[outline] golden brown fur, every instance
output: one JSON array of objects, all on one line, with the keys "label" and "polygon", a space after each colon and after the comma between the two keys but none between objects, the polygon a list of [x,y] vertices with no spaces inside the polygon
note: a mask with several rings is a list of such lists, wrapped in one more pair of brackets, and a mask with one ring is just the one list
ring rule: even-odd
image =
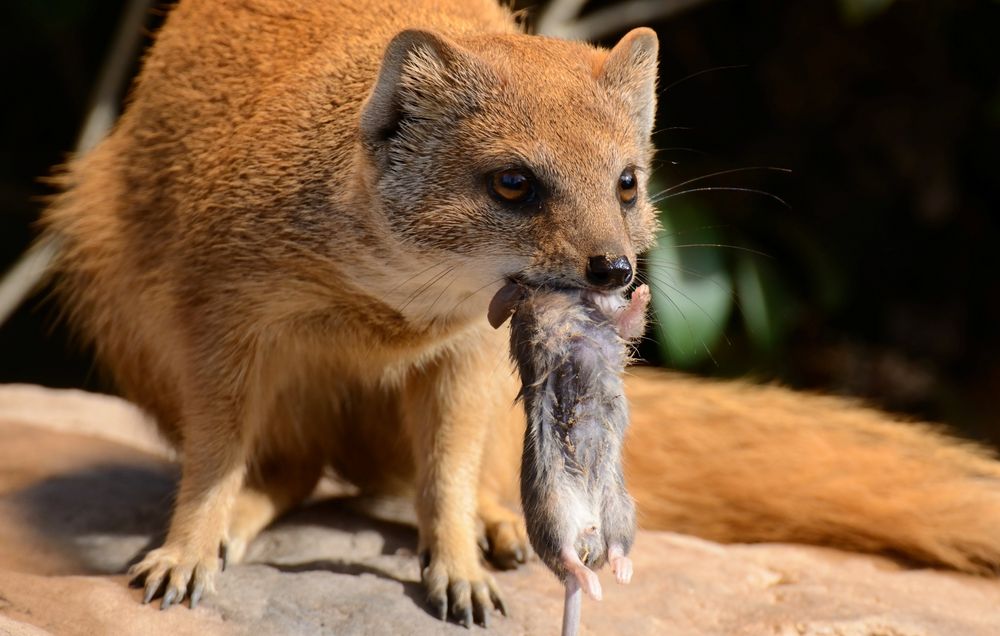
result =
[{"label": "golden brown fur", "polygon": [[1000,466],[991,453],[971,443],[956,440],[925,424],[896,422],[883,413],[834,398],[795,393],[783,388],[736,383],[715,383],[647,369],[633,369],[627,388],[632,405],[632,426],[625,449],[627,482],[638,503],[640,526],[672,529],[722,541],[776,541],[822,543],[857,550],[887,552],[913,559],[979,573],[996,572],[1000,563],[1000,541],[995,530],[1000,520]]},{"label": "golden brown fur", "polygon": [[[506,333],[488,327],[485,306],[507,276],[580,285],[587,257],[596,254],[634,255],[650,246],[656,226],[646,195],[624,210],[613,190],[623,166],[635,165],[644,193],[654,103],[656,41],[650,30],[635,30],[609,53],[586,45],[519,35],[506,11],[485,0],[432,2],[245,0],[187,0],[171,12],[133,90],[129,107],[108,139],[68,168],[64,191],[45,215],[46,228],[62,245],[58,264],[68,311],[130,397],[156,416],[162,431],[181,449],[183,475],[166,543],[136,567],[153,593],[165,587],[167,605],[211,587],[220,542],[235,560],[265,523],[307,495],[325,465],[370,492],[409,490],[416,495],[425,583],[434,610],[477,621],[500,599],[481,562],[475,536],[482,527],[496,561],[514,563],[527,547],[514,500],[524,418],[512,401],[517,389],[506,356]],[[635,416],[627,467],[643,526],[675,528],[725,540],[806,540],[894,552],[972,570],[1000,562],[1000,541],[988,533],[1000,512],[993,490],[998,465],[978,451],[837,401],[739,385],[718,385],[638,373],[629,383]],[[551,187],[543,213],[513,214],[487,197],[481,176],[513,162],[526,163]]]}]

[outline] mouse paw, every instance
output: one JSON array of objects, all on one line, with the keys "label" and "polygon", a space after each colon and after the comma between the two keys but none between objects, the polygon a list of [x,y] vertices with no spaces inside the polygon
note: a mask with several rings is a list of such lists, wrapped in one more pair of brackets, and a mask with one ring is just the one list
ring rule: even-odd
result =
[{"label": "mouse paw", "polygon": [[625,556],[619,556],[610,558],[610,563],[611,569],[618,583],[622,584],[626,584],[630,582],[633,574],[633,565],[631,559]]},{"label": "mouse paw", "polygon": [[598,576],[581,561],[575,549],[571,547],[565,547],[561,553],[561,561],[567,577],[566,583],[576,585],[586,594],[599,602],[602,598],[602,591]]},{"label": "mouse paw", "polygon": [[596,573],[586,567],[573,571],[582,591],[596,601],[602,600],[603,594],[599,579]]},{"label": "mouse paw", "polygon": [[144,588],[142,603],[146,604],[161,596],[160,610],[164,610],[176,604],[181,604],[185,597],[189,597],[191,609],[195,608],[204,594],[214,592],[214,579],[219,569],[218,548],[207,554],[202,554],[173,545],[166,545],[148,553],[143,560],[130,568],[128,574],[131,578],[130,586]]},{"label": "mouse paw", "polygon": [[644,284],[634,290],[628,304],[616,318],[615,321],[621,338],[627,341],[637,340],[643,335],[646,324],[645,314],[651,298],[651,293],[648,286]]},{"label": "mouse paw", "polygon": [[630,582],[633,574],[633,565],[631,559],[627,557],[621,544],[613,541],[608,548],[608,559],[612,572],[615,576],[618,583],[622,584],[626,584]]},{"label": "mouse paw", "polygon": [[474,622],[484,627],[488,627],[489,615],[496,609],[506,616],[507,610],[501,594],[494,578],[477,563],[463,566],[457,563],[448,563],[441,559],[435,559],[428,551],[421,555],[422,567],[421,577],[427,594],[427,600],[432,614],[441,620],[446,620],[450,617],[460,624],[468,628]]}]

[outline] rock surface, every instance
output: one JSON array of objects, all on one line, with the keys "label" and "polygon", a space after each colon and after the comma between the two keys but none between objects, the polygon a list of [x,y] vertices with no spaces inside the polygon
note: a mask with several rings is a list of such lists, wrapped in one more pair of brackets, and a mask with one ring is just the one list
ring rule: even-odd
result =
[{"label": "rock surface", "polygon": [[[180,607],[164,612],[138,604],[139,592],[127,588],[123,571],[135,556],[156,543],[165,527],[177,470],[170,456],[139,412],[119,399],[76,392],[13,385],[0,387],[0,634],[32,636],[45,634],[462,634],[467,630],[435,621],[423,608],[412,526],[359,515],[357,499],[319,499],[267,530],[251,547],[246,564],[231,568],[220,577],[217,593],[195,611]],[[583,634],[672,635],[866,636],[989,635],[1000,633],[1000,582],[933,570],[907,570],[889,560],[811,547],[780,545],[721,545],[665,532],[640,532],[634,552],[636,575],[631,586],[618,587],[605,572],[605,601],[584,603]],[[511,608],[512,617],[492,616],[491,634],[558,634],[562,590],[545,568],[535,563],[517,571],[496,573]]]}]

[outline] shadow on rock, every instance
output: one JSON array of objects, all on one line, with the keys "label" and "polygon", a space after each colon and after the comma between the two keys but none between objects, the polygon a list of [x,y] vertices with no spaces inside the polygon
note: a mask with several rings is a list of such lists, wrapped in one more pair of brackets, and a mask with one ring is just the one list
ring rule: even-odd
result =
[{"label": "shadow on rock", "polygon": [[137,551],[161,539],[169,519],[176,479],[175,472],[168,469],[158,470],[150,466],[115,463],[95,466],[82,470],[46,477],[11,495],[10,502],[18,513],[19,521],[73,564],[72,574],[111,574],[121,572]]},{"label": "shadow on rock", "polygon": [[[29,530],[66,558],[67,574],[119,574],[163,542],[169,521],[177,479],[177,469],[113,463],[46,477],[11,495],[10,500]],[[264,565],[282,573],[325,572],[362,577],[366,575],[400,584],[406,597],[422,610],[427,611],[416,555],[417,533],[412,523],[412,503],[395,502],[396,518],[367,497],[340,497],[314,501],[293,511],[270,526],[249,546],[246,563]]]}]

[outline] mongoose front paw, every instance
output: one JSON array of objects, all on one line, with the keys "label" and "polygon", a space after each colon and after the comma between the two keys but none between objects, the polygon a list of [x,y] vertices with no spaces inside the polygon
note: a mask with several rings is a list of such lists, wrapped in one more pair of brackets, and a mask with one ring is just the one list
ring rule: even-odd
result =
[{"label": "mongoose front paw", "polygon": [[474,622],[484,627],[488,627],[489,615],[496,609],[506,616],[507,610],[497,585],[492,576],[477,563],[460,568],[458,564],[449,564],[425,551],[421,556],[421,575],[431,613],[442,621],[450,617],[467,628]]},{"label": "mongoose front paw", "polygon": [[219,569],[219,557],[217,553],[200,555],[176,546],[166,545],[148,553],[143,560],[129,569],[128,575],[132,578],[129,586],[145,588],[142,603],[146,604],[162,595],[160,609],[165,610],[175,604],[180,604],[187,595],[190,600],[190,607],[194,609],[204,594],[214,592],[214,579]]}]

